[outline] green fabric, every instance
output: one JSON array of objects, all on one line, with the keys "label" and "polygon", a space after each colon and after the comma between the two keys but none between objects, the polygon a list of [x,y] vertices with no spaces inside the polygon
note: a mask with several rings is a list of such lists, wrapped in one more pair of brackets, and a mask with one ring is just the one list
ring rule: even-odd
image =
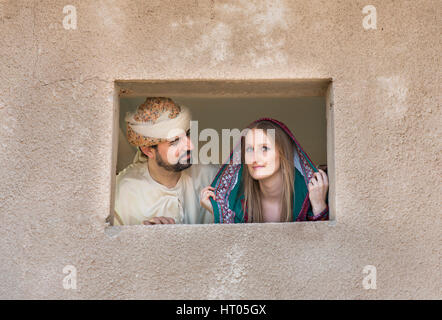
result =
[{"label": "green fabric", "polygon": [[[241,201],[244,200],[243,187],[241,181],[234,187],[231,193],[229,199],[229,207],[236,213],[235,218],[235,223],[244,223],[244,213]],[[219,209],[215,201],[211,198],[210,198],[214,212],[214,223],[220,223],[220,214]],[[219,173],[210,186],[215,187],[219,177]],[[241,177],[242,175],[243,165],[242,164],[238,176]]]},{"label": "green fabric", "polygon": [[[293,221],[296,221],[300,212],[305,199],[307,195],[308,191],[304,178],[300,172],[295,168],[294,182],[294,186],[295,194],[293,201]],[[242,188],[242,184],[240,181],[234,188],[231,192],[229,199],[229,206],[235,213],[234,223],[244,223],[244,211],[242,205],[241,200],[244,201],[244,196]],[[214,223],[220,223],[220,214],[219,209],[214,200],[210,198],[214,212]],[[211,185],[213,188],[216,185],[219,174],[214,180]],[[313,216],[313,212],[310,206],[308,213],[309,216]],[[243,168],[242,164],[240,171],[238,175],[241,177]]]},{"label": "green fabric", "polygon": [[[245,223],[245,213],[243,209],[244,193],[242,182],[242,170],[244,170],[244,164],[233,164],[232,160],[234,156],[238,156],[241,149],[239,144],[234,150],[230,156],[229,163],[223,165],[211,185],[215,190],[217,201],[210,198],[214,213],[214,223]],[[298,155],[299,165],[304,172],[301,173],[294,162],[294,187],[293,210],[293,221],[317,220],[328,219],[328,208],[317,216],[314,216],[309,199],[307,184],[314,172],[318,172],[318,170],[303,150],[292,134],[284,124],[276,120],[265,118],[256,121],[268,120],[278,124],[290,137],[294,143],[294,151]],[[328,198],[325,202],[328,203]],[[251,220],[249,215],[248,220]]]}]

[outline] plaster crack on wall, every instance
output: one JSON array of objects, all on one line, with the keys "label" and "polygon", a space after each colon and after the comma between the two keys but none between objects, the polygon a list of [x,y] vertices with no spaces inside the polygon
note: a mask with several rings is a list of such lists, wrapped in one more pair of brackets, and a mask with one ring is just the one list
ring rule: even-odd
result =
[{"label": "plaster crack on wall", "polygon": [[72,78],[64,79],[60,79],[50,82],[41,84],[42,87],[49,86],[60,83],[65,82],[70,82],[74,83],[77,82],[77,83],[82,85],[87,82],[90,81],[95,81],[93,80],[100,81],[105,83],[109,83],[111,82],[110,80],[102,79],[96,76],[88,78],[77,80]]}]

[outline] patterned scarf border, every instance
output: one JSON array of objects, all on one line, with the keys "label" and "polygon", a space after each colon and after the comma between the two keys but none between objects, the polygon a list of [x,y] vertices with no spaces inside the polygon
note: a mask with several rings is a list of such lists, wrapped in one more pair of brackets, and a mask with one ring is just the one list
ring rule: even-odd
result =
[{"label": "patterned scarf border", "polygon": [[[215,193],[217,196],[217,201],[216,201],[220,215],[220,223],[234,223],[235,214],[229,207],[229,196],[239,181],[238,173],[241,168],[241,164],[232,164],[235,163],[240,163],[241,157],[241,140],[231,153],[229,159],[230,159],[229,163],[223,164],[216,175],[219,177],[215,187]],[[286,125],[279,121],[271,118],[261,118],[249,124],[248,128],[259,122],[265,121],[269,121],[276,124],[284,130],[294,142],[296,146],[296,151],[300,158],[301,167],[304,172],[304,179],[307,186],[312,178],[316,168],[311,160],[300,145]],[[307,196],[302,206],[301,211],[295,221],[305,221],[307,217],[307,213],[310,206],[309,196]]]}]

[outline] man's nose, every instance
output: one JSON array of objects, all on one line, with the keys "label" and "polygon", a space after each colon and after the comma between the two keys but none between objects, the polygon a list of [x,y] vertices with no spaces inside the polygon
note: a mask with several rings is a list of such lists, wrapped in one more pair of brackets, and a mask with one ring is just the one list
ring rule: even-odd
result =
[{"label": "man's nose", "polygon": [[189,150],[193,150],[194,148],[194,146],[190,138],[191,137],[186,136],[187,141],[186,142],[186,149]]}]

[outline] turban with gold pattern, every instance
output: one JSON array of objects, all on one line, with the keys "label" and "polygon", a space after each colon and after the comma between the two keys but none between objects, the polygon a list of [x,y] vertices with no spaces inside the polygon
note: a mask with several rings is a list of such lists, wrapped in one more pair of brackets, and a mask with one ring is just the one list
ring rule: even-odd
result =
[{"label": "turban with gold pattern", "polygon": [[129,143],[137,147],[149,147],[174,138],[181,132],[185,132],[189,130],[191,117],[188,109],[175,103],[172,99],[163,97],[148,97],[143,104],[140,105],[134,113],[127,113],[125,120],[127,124],[127,136]]}]

